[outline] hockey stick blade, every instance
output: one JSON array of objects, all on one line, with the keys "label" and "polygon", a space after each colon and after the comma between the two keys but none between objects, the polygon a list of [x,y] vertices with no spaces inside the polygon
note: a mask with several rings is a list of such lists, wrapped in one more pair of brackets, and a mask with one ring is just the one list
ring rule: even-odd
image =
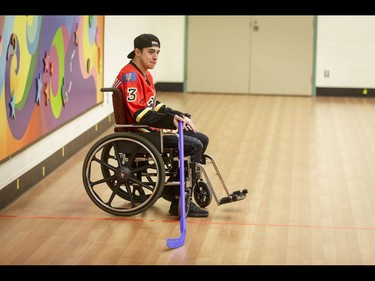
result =
[{"label": "hockey stick blade", "polygon": [[181,235],[176,238],[168,238],[166,242],[167,246],[172,249],[181,247],[185,244],[186,230],[186,220],[185,197],[185,188],[184,184],[185,180],[184,169],[184,152],[183,129],[182,123],[183,124],[180,120],[178,123],[179,145],[179,149],[180,171],[180,208],[180,229]]},{"label": "hockey stick blade", "polygon": [[168,238],[166,243],[167,243],[168,248],[172,249],[179,248],[183,246],[184,246],[185,242],[186,232],[182,232],[180,236],[181,237],[173,238]]}]

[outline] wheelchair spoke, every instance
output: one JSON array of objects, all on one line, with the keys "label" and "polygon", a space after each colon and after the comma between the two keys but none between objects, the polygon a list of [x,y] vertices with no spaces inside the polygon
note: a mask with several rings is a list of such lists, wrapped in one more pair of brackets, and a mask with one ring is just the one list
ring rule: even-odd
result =
[{"label": "wheelchair spoke", "polygon": [[132,152],[130,156],[129,155],[128,160],[125,166],[127,167],[131,167],[134,162],[135,158],[136,160],[136,155],[137,155],[140,148],[140,146],[138,146],[136,150]]},{"label": "wheelchair spoke", "polygon": [[148,184],[134,177],[130,177],[132,178],[130,179],[139,185],[151,191],[155,188],[154,187],[155,183],[153,182],[151,182]]},{"label": "wheelchair spoke", "polygon": [[137,167],[132,169],[133,174],[134,173],[137,173],[147,171],[147,169],[156,169],[155,164],[147,164],[149,165],[139,166]]},{"label": "wheelchair spoke", "polygon": [[93,160],[113,171],[116,171],[116,167],[114,167],[108,163],[106,162],[108,161],[104,161],[96,157],[94,157]]},{"label": "wheelchair spoke", "polygon": [[119,190],[120,184],[121,183],[117,182],[114,189],[113,190],[112,194],[111,194],[109,199],[108,200],[108,205],[111,206],[111,204],[117,194],[118,190]]},{"label": "wheelchair spoke", "polygon": [[115,154],[115,159],[117,160],[118,166],[121,166],[122,165],[121,160],[120,154],[119,150],[118,143],[116,140],[114,143],[113,141],[113,147]]},{"label": "wheelchair spoke", "polygon": [[[138,196],[140,200],[140,202],[145,202],[148,197],[145,193],[143,189],[142,188],[138,186],[134,186],[133,191],[134,196]],[[136,195],[136,192],[138,192],[138,195]]]},{"label": "wheelchair spoke", "polygon": [[134,194],[131,192],[131,188],[128,183],[125,183],[125,186],[129,196],[131,203],[132,207],[135,207],[136,206],[134,198]]},{"label": "wheelchair spoke", "polygon": [[110,176],[112,177],[105,178],[95,181],[90,181],[90,184],[93,186],[103,183],[105,183],[113,181],[116,179],[116,176]]}]

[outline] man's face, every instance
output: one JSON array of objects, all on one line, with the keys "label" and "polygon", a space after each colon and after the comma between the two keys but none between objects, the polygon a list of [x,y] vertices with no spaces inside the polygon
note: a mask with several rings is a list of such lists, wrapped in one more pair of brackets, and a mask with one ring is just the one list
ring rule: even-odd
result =
[{"label": "man's face", "polygon": [[143,48],[143,50],[136,49],[136,56],[138,53],[139,57],[139,58],[143,68],[148,69],[152,69],[156,66],[158,58],[158,56],[160,52],[160,48],[158,47],[145,47],[147,48]]}]

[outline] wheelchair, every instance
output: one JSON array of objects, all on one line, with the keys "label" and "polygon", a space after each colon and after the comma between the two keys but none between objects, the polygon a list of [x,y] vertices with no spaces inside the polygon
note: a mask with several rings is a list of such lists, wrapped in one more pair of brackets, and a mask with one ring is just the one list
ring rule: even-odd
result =
[{"label": "wheelchair", "polygon": [[[110,214],[117,216],[133,216],[144,212],[154,205],[157,200],[162,197],[164,188],[172,188],[172,186],[180,185],[180,181],[168,181],[174,177],[180,162],[178,149],[168,149],[163,147],[163,136],[170,133],[178,138],[177,134],[160,129],[153,132],[138,132],[138,128],[147,128],[147,125],[131,124],[126,124],[124,112],[126,106],[121,91],[116,88],[102,88],[101,92],[112,92],[112,101],[115,119],[114,132],[98,140],[89,150],[84,160],[82,170],[82,178],[85,189],[89,197],[97,207]],[[213,158],[205,154],[201,163],[192,163],[189,156],[184,156],[185,193],[185,197],[178,200],[185,200],[185,216],[189,211],[190,200],[194,200],[200,207],[205,208],[211,203],[213,197],[218,206],[224,204],[244,199],[248,193],[247,189],[240,190],[230,193]],[[215,193],[204,165],[211,162],[225,191],[226,196],[219,199]]]}]

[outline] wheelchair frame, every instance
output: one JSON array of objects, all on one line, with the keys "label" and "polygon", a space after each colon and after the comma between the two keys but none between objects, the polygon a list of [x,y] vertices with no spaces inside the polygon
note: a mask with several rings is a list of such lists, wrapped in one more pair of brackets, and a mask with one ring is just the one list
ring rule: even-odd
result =
[{"label": "wheelchair frame", "polygon": [[[112,92],[112,100],[115,119],[114,132],[98,140],[89,150],[83,162],[82,173],[83,184],[90,199],[102,210],[115,216],[132,216],[143,212],[152,206],[162,196],[164,187],[180,185],[179,181],[169,181],[165,179],[174,176],[175,167],[179,165],[178,149],[168,149],[163,147],[163,136],[170,134],[179,138],[177,133],[165,132],[161,129],[154,132],[143,133],[129,130],[150,127],[146,125],[126,124],[124,114],[126,107],[121,91],[116,88],[102,88],[101,92]],[[190,201],[192,197],[200,207],[207,207],[211,202],[213,197],[218,206],[224,204],[241,200],[247,196],[247,189],[240,190],[230,193],[213,158],[205,153],[202,163],[192,163],[189,156],[184,156],[186,217],[189,210]],[[225,197],[219,199],[214,190],[205,167],[207,161],[212,164],[226,193]]]}]

